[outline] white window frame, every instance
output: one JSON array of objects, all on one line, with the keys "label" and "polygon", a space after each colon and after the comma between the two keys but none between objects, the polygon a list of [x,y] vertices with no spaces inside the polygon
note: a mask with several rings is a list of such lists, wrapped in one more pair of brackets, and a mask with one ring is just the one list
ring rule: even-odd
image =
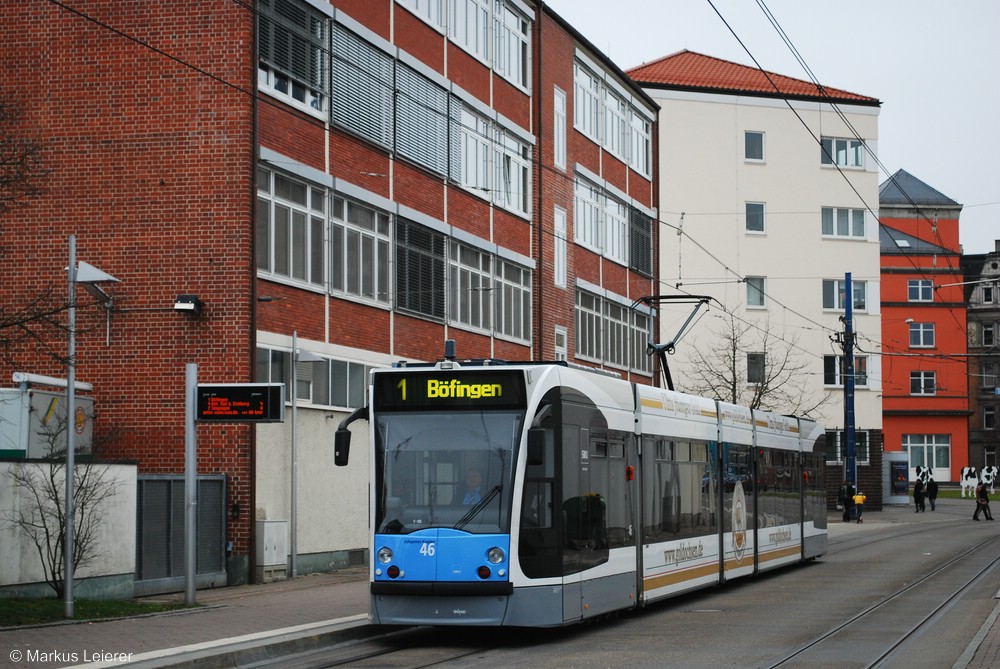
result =
[{"label": "white window frame", "polygon": [[330,270],[330,293],[370,301],[382,305],[391,305],[392,278],[390,271],[393,248],[391,237],[392,221],[388,213],[362,203],[352,201],[335,194],[331,211]]},{"label": "white window frame", "polygon": [[531,189],[531,158],[530,147],[508,131],[496,125],[494,139],[494,202],[503,208],[528,215]]},{"label": "white window frame", "polygon": [[[745,204],[745,232],[749,234],[766,234],[766,207],[764,202],[755,202],[747,201]],[[751,220],[759,218],[759,229],[751,228]],[[756,211],[751,211],[752,208]]]},{"label": "white window frame", "polygon": [[[839,311],[845,311],[846,301],[846,281],[837,279],[823,279],[822,304],[824,310]],[[867,296],[868,288],[867,281],[852,280],[853,312],[867,312]]]},{"label": "white window frame", "polygon": [[568,361],[568,331],[566,327],[562,326],[554,326],[554,357],[556,361]]},{"label": "white window frame", "polygon": [[749,309],[763,309],[767,308],[766,288],[766,277],[760,276],[747,276],[745,281],[746,283],[746,307]]},{"label": "white window frame", "polygon": [[605,241],[603,251],[605,257],[624,265],[628,265],[629,243],[629,209],[626,204],[609,196],[604,196],[604,219]]},{"label": "white window frame", "polygon": [[462,48],[484,63],[488,63],[490,54],[490,36],[491,0],[450,0],[449,23],[449,37]]},{"label": "white window frame", "polygon": [[757,385],[764,383],[766,379],[766,353],[762,352],[746,352],[746,381],[748,384]]},{"label": "white window frame", "polygon": [[[825,387],[843,387],[845,383],[845,360],[843,355],[824,355],[823,360],[824,364],[823,381]],[[869,388],[868,357],[856,355],[854,359],[855,388]]]},{"label": "white window frame", "polygon": [[647,117],[633,108],[631,111],[630,130],[629,164],[636,172],[647,178],[651,177],[652,124]]},{"label": "white window frame", "polygon": [[995,345],[996,341],[995,333],[996,329],[994,323],[982,323],[981,334],[983,347],[991,347]]},{"label": "white window frame", "polygon": [[987,430],[996,430],[997,426],[996,407],[983,407],[983,414],[982,429]]},{"label": "white window frame", "polygon": [[494,262],[494,303],[495,307],[494,320],[494,333],[513,339],[519,342],[529,342],[531,336],[532,274],[531,270],[516,263],[497,257]]},{"label": "white window frame", "polygon": [[866,238],[867,219],[865,209],[856,208],[821,207],[821,233],[823,237],[828,237],[844,239],[857,239],[862,240]]},{"label": "white window frame", "polygon": [[467,188],[477,190],[481,196],[487,196],[490,189],[490,165],[491,153],[490,124],[488,120],[463,106],[460,113],[461,121],[459,128],[461,164],[461,185]]},{"label": "white window frame", "polygon": [[934,297],[933,282],[927,279],[910,279],[908,282],[908,290],[907,294],[909,302],[932,302]]},{"label": "white window frame", "polygon": [[601,99],[600,95],[601,87],[600,78],[588,68],[576,61],[574,71],[574,127],[586,136],[596,142],[600,143]]},{"label": "white window frame", "polygon": [[[279,13],[273,0],[262,2],[258,10],[258,49],[260,56],[258,63],[258,86],[288,103],[319,117],[325,116],[330,95],[329,71],[331,66],[328,45],[330,22],[326,16],[318,12],[306,3],[289,0],[301,13],[301,17],[310,25],[293,25],[293,17]],[[270,57],[280,47],[273,43],[269,54],[263,43],[268,41],[279,42],[287,46],[282,58]],[[275,34],[280,31],[286,39],[277,40]],[[287,65],[278,64],[278,60],[284,60]]]},{"label": "white window frame", "polygon": [[[751,163],[762,163],[766,162],[765,145],[765,133],[761,131],[748,131],[744,131],[744,161]],[[751,137],[759,137],[760,151],[760,156],[751,156],[750,145]]]},{"label": "white window frame", "polygon": [[553,252],[554,256],[553,269],[555,286],[563,288],[567,286],[568,233],[567,224],[567,211],[557,205],[554,209],[554,231]]},{"label": "white window frame", "polygon": [[628,126],[629,104],[615,90],[605,87],[603,101],[604,125],[603,146],[611,153],[625,161],[627,153],[627,144],[630,140]]},{"label": "white window frame", "polygon": [[[258,243],[257,270],[266,275],[304,285],[326,288],[326,250],[324,237],[326,233],[328,194],[326,189],[269,168],[259,167],[257,171],[258,220],[257,225]],[[288,197],[279,194],[279,182],[287,185],[286,192],[300,191],[300,196]],[[282,216],[286,217],[283,223],[279,222]]]},{"label": "white window frame", "polygon": [[[937,393],[936,376],[936,372],[931,370],[910,370],[910,396],[935,396]],[[917,383],[916,390],[914,385],[915,381]]]},{"label": "white window frame", "polygon": [[917,466],[926,466],[932,469],[947,470],[951,465],[951,436],[946,434],[903,434],[901,438],[902,451],[908,454],[909,466],[912,470]]},{"label": "white window frame", "polygon": [[425,22],[439,30],[444,30],[446,17],[445,6],[446,0],[395,0],[401,5],[407,8],[414,14]]},{"label": "white window frame", "polygon": [[449,294],[448,309],[450,321],[459,325],[472,328],[486,333],[492,330],[494,305],[493,265],[494,260],[491,254],[451,239],[448,260],[449,283],[448,290]]},{"label": "white window frame", "polygon": [[919,323],[915,322],[909,324],[909,348],[934,348],[936,344],[935,323]]},{"label": "white window frame", "polygon": [[574,213],[574,242],[597,252],[601,253],[602,225],[602,190],[596,185],[582,178],[577,178],[575,182]]},{"label": "white window frame", "polygon": [[554,87],[553,94],[554,119],[553,128],[554,139],[553,146],[553,160],[556,167],[565,169],[567,164],[567,102],[566,93],[558,87]]},{"label": "white window frame", "polygon": [[821,137],[821,166],[836,166],[849,169],[861,169],[865,168],[864,141],[855,138]]},{"label": "white window frame", "polygon": [[529,45],[531,20],[502,0],[496,0],[494,4],[494,34],[495,46],[493,56],[493,69],[504,78],[519,87],[526,90],[529,86],[531,49]]}]

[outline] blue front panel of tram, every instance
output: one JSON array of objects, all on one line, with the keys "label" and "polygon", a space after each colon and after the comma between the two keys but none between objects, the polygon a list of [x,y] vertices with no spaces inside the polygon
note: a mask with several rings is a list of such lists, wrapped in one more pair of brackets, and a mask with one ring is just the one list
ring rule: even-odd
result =
[{"label": "blue front panel of tram", "polygon": [[[473,534],[448,528],[438,528],[417,531],[409,534],[375,534],[375,580],[382,582],[507,582],[509,578],[509,536],[505,534]],[[488,556],[492,548],[501,548],[505,558],[497,565],[489,561]],[[378,558],[379,550],[384,547],[391,549],[393,557],[390,563],[382,563]],[[400,573],[395,579],[387,574],[391,566],[399,567]],[[489,575],[485,578],[478,572],[481,566],[489,567]]]}]

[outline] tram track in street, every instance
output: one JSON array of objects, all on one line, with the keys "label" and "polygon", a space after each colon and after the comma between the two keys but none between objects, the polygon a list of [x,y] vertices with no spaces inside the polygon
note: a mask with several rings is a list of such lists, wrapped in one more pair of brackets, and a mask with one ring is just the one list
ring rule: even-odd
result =
[{"label": "tram track in street", "polygon": [[[859,653],[867,664],[859,665],[871,669],[888,665],[896,653],[912,640],[928,631],[939,617],[948,611],[963,595],[967,593],[988,573],[1000,564],[1000,557],[990,557],[984,563],[983,554],[995,555],[1000,538],[995,536],[977,544],[945,561],[919,578],[882,597],[859,612],[783,656],[761,666],[765,669],[774,669],[778,667],[823,666],[831,658],[849,656],[848,647],[856,653],[861,645],[867,648]],[[881,638],[873,642],[866,630],[877,629],[885,636],[885,631],[895,627],[895,634],[887,643]],[[882,643],[881,650],[871,650],[872,643]],[[957,577],[960,582],[940,585]],[[886,539],[884,534],[870,543]],[[902,532],[898,536],[914,534],[913,532]],[[849,662],[844,662],[843,666],[856,666]],[[904,611],[913,615],[901,615],[899,611]],[[891,607],[893,613],[885,615]]]}]

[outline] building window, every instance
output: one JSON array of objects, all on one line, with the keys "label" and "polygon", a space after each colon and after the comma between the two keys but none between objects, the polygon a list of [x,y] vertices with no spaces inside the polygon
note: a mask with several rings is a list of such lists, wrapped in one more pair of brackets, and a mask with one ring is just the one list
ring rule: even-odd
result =
[{"label": "building window", "polygon": [[[299,362],[296,372],[297,380],[296,399],[315,405],[336,408],[357,408],[365,406],[368,374],[373,367],[361,363],[327,358],[317,362]],[[275,349],[257,348],[257,362],[256,381],[264,383],[285,383],[288,388],[291,384],[291,352]]]},{"label": "building window", "polygon": [[565,169],[567,156],[567,102],[566,93],[557,87],[554,87],[554,93],[553,97],[554,107],[554,122],[553,126],[554,138],[553,149],[554,155],[553,159],[555,166]]},{"label": "building window", "polygon": [[982,363],[981,370],[981,375],[980,392],[993,395],[997,386],[998,371],[1000,365],[993,363]]},{"label": "building window", "polygon": [[933,285],[932,281],[925,279],[914,279],[908,281],[908,302],[933,302]]},{"label": "building window", "polygon": [[396,110],[395,125],[396,129],[395,148],[399,155],[442,175],[448,175],[448,144],[442,139],[448,136],[449,115],[449,97],[447,92],[411,68],[401,64],[396,65]]},{"label": "building window", "polygon": [[492,326],[493,287],[492,278],[492,255],[452,241],[449,268],[450,285],[449,289],[451,297],[449,306],[450,320],[461,324],[488,331]]},{"label": "building window", "polygon": [[256,233],[257,267],[263,272],[309,284],[325,287],[325,258],[323,238],[326,225],[326,191],[265,168],[257,168],[258,199]]},{"label": "building window", "polygon": [[555,326],[554,333],[554,353],[556,361],[564,361],[568,360],[568,333],[566,328],[562,326]]},{"label": "building window", "polygon": [[[846,303],[846,280],[823,280],[823,308],[833,310],[844,310]],[[852,281],[853,311],[866,311],[866,304],[867,282],[863,281]]]},{"label": "building window", "polygon": [[450,4],[451,14],[451,20],[449,24],[449,36],[460,46],[471,53],[483,62],[488,62],[489,54],[489,36],[490,0],[452,0]]},{"label": "building window", "polygon": [[762,308],[766,306],[765,299],[766,295],[765,288],[765,277],[746,277],[746,302],[748,307],[755,308]]},{"label": "building window", "polygon": [[395,302],[398,309],[441,320],[445,319],[445,280],[446,238],[441,234],[402,218],[396,218],[395,255],[396,259],[395,274]]},{"label": "building window", "polygon": [[825,137],[821,138],[821,164],[852,168],[864,168],[864,145],[861,140],[840,138]]},{"label": "building window", "polygon": [[745,131],[745,160],[749,161],[764,162],[764,133],[757,131]]},{"label": "building window", "polygon": [[633,310],[623,303],[603,298],[579,289],[576,294],[576,353],[578,357],[647,374],[651,372],[651,359],[645,353],[649,323],[648,315]]},{"label": "building window", "polygon": [[529,147],[510,133],[496,126],[494,149],[495,171],[494,188],[494,202],[504,208],[521,213],[528,213],[529,208],[531,157]]},{"label": "building window", "polygon": [[596,142],[600,141],[599,131],[600,125],[600,97],[601,83],[597,76],[579,63],[575,64],[574,127],[582,133]]},{"label": "building window", "polygon": [[636,208],[631,208],[630,217],[630,242],[629,267],[634,270],[646,276],[652,276],[653,270],[653,219]]},{"label": "building window", "polygon": [[[824,358],[824,385],[842,387],[846,381],[845,363],[844,356],[834,355],[826,355]],[[854,377],[855,387],[868,387],[867,366],[867,356],[854,356]]]},{"label": "building window", "polygon": [[631,114],[631,138],[629,156],[629,165],[640,174],[646,177],[651,177],[651,121],[634,109]]},{"label": "building window", "polygon": [[990,347],[994,346],[995,341],[994,337],[995,327],[993,323],[982,323],[982,345],[985,347]]},{"label": "building window", "polygon": [[611,197],[605,197],[604,215],[605,213],[605,242],[603,250],[605,256],[622,264],[628,264],[629,234],[629,224],[628,207],[623,203]]},{"label": "building window", "polygon": [[983,407],[983,430],[996,430],[996,409],[993,407]]},{"label": "building window", "polygon": [[[847,461],[849,448],[847,442],[847,436],[845,431],[838,431],[831,436],[833,437],[827,439],[826,461],[832,463],[838,463]],[[855,461],[859,464],[867,464],[869,461],[869,446],[868,431],[858,430],[855,433]]]},{"label": "building window", "polygon": [[856,209],[821,207],[821,235],[835,237],[861,239],[865,239],[865,209]]},{"label": "building window", "polygon": [[931,348],[935,346],[935,325],[932,323],[909,323],[909,344],[910,348]]},{"label": "building window", "polygon": [[936,373],[932,371],[910,371],[910,395],[936,395]]},{"label": "building window", "polygon": [[582,179],[577,179],[575,183],[574,239],[574,241],[600,253],[601,243],[601,225],[602,193],[600,188]]},{"label": "building window", "polygon": [[756,352],[752,353],[747,353],[747,382],[753,384],[762,384],[765,380],[765,354],[761,352]]},{"label": "building window", "polygon": [[333,92],[332,122],[386,148],[392,148],[394,135],[393,121],[394,101],[394,61],[392,57],[339,25],[334,29]]},{"label": "building window", "polygon": [[398,3],[408,8],[415,14],[429,24],[441,30],[445,25],[445,21],[444,6],[445,0],[397,0]]},{"label": "building window", "polygon": [[559,207],[555,207],[554,212],[554,234],[553,247],[554,261],[553,265],[554,279],[554,284],[559,287],[565,288],[567,284],[567,214],[565,210]]},{"label": "building window", "polygon": [[626,157],[626,131],[629,112],[629,107],[625,100],[610,89],[605,89],[604,110],[604,145],[607,150],[616,156],[622,158]]},{"label": "building window", "polygon": [[764,203],[745,202],[745,228],[747,232],[763,233],[765,230]]},{"label": "building window", "polygon": [[390,219],[387,213],[338,197],[334,197],[333,204],[331,231],[331,291],[388,304],[390,287],[389,271],[391,254]]},{"label": "building window", "polygon": [[985,284],[981,286],[982,294],[982,300],[983,304],[992,304],[994,301],[994,286],[990,284]]},{"label": "building window", "polygon": [[529,341],[531,331],[531,270],[503,259],[496,259],[497,271],[494,278],[495,289],[498,293],[495,298],[495,328],[497,333],[522,341]]},{"label": "building window", "polygon": [[914,469],[919,466],[928,467],[932,470],[936,469],[947,470],[951,467],[950,450],[951,439],[949,434],[903,434],[902,439],[902,450],[908,454],[910,468]]},{"label": "building window", "polygon": [[529,31],[530,21],[505,3],[498,1],[494,5],[494,36],[496,44],[493,60],[493,69],[503,77],[522,88],[527,88],[529,81]]},{"label": "building window", "polygon": [[258,78],[260,86],[276,94],[292,104],[317,112],[324,111],[329,94],[328,83],[329,55],[327,51],[328,22],[325,16],[315,11],[305,3],[294,0],[261,0],[258,4],[258,45],[259,57]]}]

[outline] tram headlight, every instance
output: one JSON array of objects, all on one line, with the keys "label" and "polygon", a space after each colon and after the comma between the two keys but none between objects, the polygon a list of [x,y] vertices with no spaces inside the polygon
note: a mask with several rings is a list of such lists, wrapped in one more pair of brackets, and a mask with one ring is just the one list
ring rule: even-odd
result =
[{"label": "tram headlight", "polygon": [[502,548],[496,547],[492,547],[488,552],[487,556],[489,561],[494,564],[499,564],[503,562],[505,558],[505,554]]},{"label": "tram headlight", "polygon": [[393,557],[392,550],[387,547],[381,547],[377,553],[377,558],[381,563],[386,564],[392,561]]}]

